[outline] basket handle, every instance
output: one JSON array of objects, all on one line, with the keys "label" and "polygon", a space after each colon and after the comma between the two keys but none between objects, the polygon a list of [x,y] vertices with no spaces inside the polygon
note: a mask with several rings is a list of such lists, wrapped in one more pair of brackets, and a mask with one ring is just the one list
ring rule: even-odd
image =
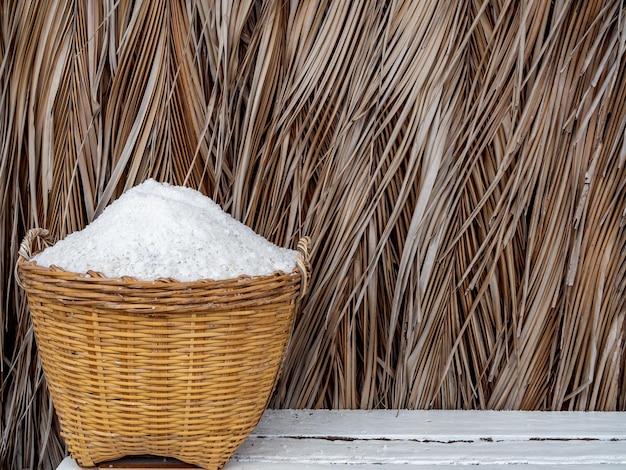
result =
[{"label": "basket handle", "polygon": [[304,297],[308,290],[311,272],[310,253],[311,237],[304,236],[298,241],[297,248],[298,253],[297,260],[297,267],[301,273],[301,297]]},{"label": "basket handle", "polygon": [[18,253],[20,257],[26,261],[30,260],[33,255],[33,247],[35,240],[39,238],[45,246],[49,246],[53,244],[54,240],[47,229],[41,228],[33,228],[28,231],[23,240],[20,246]]},{"label": "basket handle", "polygon": [[40,228],[33,228],[28,231],[20,245],[18,252],[18,260],[15,267],[14,274],[18,286],[24,289],[24,287],[19,276],[19,265],[30,260],[33,255],[33,246],[36,239],[40,239],[44,246],[49,246],[53,244],[54,240],[47,229]]}]

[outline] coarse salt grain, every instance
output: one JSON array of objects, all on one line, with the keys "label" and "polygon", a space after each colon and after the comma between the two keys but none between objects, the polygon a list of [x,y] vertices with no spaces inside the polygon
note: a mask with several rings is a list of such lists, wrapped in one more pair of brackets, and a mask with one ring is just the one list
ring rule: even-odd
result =
[{"label": "coarse salt grain", "polygon": [[140,280],[154,280],[160,278],[171,278],[184,282],[202,279],[222,280],[244,275],[251,276],[268,275],[278,271],[289,273],[296,268],[297,252],[276,246],[226,213],[208,197],[193,189],[161,183],[150,179],[126,192],[102,212],[99,217],[81,231],[75,232],[32,258],[41,266],[54,265],[65,270],[80,273],[94,270],[112,278],[131,276]]}]

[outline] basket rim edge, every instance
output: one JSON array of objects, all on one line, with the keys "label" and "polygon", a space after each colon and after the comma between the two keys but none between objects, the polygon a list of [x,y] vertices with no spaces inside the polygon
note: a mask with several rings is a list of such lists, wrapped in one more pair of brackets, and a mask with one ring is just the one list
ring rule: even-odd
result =
[{"label": "basket rim edge", "polygon": [[21,271],[28,271],[34,274],[45,275],[68,281],[73,281],[93,283],[105,283],[111,285],[128,285],[130,284],[140,286],[172,286],[176,283],[185,287],[204,286],[210,284],[239,283],[264,281],[287,276],[285,277],[301,276],[302,274],[296,265],[292,271],[288,272],[277,270],[265,275],[241,275],[233,278],[217,279],[203,278],[191,281],[183,281],[176,279],[163,277],[152,280],[139,279],[133,276],[111,277],[107,276],[100,272],[94,270],[90,270],[85,273],[80,273],[63,269],[55,265],[47,266],[39,265],[36,261],[20,258],[17,262],[17,268]]}]

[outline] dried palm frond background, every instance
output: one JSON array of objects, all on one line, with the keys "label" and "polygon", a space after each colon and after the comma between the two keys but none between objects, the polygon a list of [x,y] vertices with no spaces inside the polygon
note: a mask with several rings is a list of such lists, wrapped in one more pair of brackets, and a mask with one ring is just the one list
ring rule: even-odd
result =
[{"label": "dried palm frond background", "polygon": [[626,5],[621,1],[470,0],[466,2],[364,0],[360,2],[291,0],[189,1],[67,0],[52,2],[2,0],[0,4],[0,175],[2,367],[1,468],[53,468],[64,452],[37,354],[24,296],[13,278],[17,247],[28,227],[48,227],[58,239],[85,226],[122,192],[149,177],[200,189],[234,216],[279,245],[293,247],[301,235],[313,236],[313,284],[297,320],[284,370],[272,402],[272,407],[541,409],[546,410],[626,410],[625,338],[626,330]]}]

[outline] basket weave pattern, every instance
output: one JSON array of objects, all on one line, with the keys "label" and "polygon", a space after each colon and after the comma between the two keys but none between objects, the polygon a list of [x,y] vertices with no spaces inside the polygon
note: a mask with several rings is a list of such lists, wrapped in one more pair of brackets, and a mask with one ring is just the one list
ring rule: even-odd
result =
[{"label": "basket weave pattern", "polygon": [[51,395],[60,420],[63,436],[73,456],[83,467],[129,455],[148,454],[173,457],[209,469],[220,469],[257,424],[271,394],[290,335],[295,309],[308,277],[308,238],[299,243],[299,268],[292,273],[217,281],[177,282],[172,280],[138,281],[132,278],[111,279],[93,272],[86,276],[54,268],[41,267],[29,260],[35,239],[43,240],[44,230],[30,231],[21,247],[17,268],[20,282],[27,293],[37,341]]}]

